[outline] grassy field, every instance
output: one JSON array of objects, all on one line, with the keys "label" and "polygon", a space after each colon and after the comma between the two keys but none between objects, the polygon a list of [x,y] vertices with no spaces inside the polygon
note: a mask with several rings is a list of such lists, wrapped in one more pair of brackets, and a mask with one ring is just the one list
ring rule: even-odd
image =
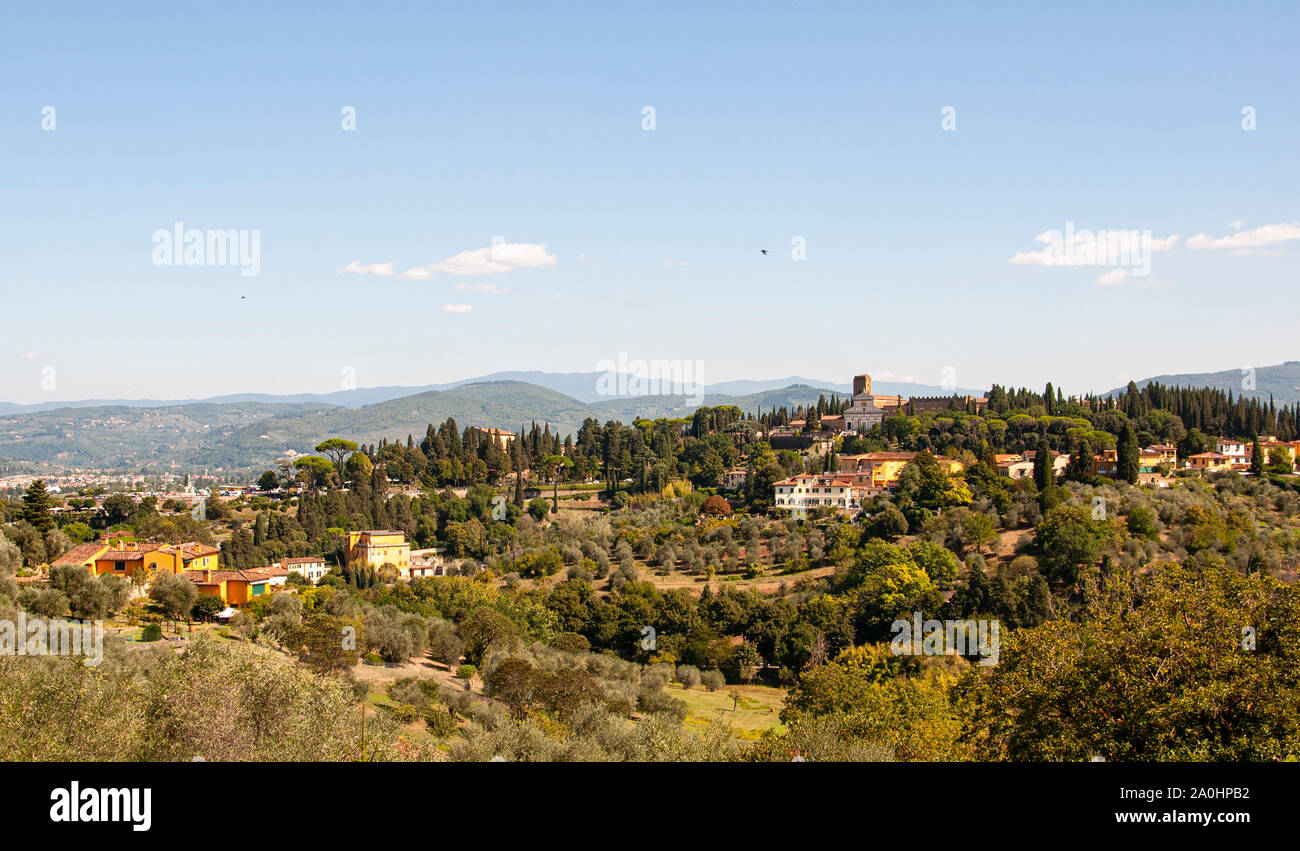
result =
[{"label": "grassy field", "polygon": [[[701,727],[712,721],[720,721],[735,729],[739,734],[747,738],[756,738],[763,732],[769,730],[781,731],[785,728],[778,717],[785,698],[785,690],[767,686],[726,686],[713,693],[701,687],[685,690],[675,682],[665,688],[666,693],[686,703],[690,711],[685,723],[689,726]],[[733,693],[740,695],[733,711]]]}]

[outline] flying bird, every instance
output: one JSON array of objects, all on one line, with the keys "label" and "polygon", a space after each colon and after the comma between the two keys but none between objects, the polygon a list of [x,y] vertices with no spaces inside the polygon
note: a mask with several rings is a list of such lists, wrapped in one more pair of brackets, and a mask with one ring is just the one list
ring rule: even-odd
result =
[{"label": "flying bird", "polygon": [[760,250],[763,255],[767,255],[769,250],[761,249]]}]

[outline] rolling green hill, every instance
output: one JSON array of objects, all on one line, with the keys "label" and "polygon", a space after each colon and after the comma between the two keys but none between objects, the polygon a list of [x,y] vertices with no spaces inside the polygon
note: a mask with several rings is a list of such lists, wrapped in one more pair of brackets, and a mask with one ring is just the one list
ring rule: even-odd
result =
[{"label": "rolling green hill", "polygon": [[500,381],[465,386],[443,391],[430,391],[358,408],[333,408],[292,417],[278,418],[239,429],[226,439],[227,446],[244,456],[273,458],[288,450],[310,454],[313,446],[328,437],[342,437],[364,443],[378,442],[382,438],[404,441],[409,434],[421,440],[428,424],[439,425],[449,417],[454,417],[460,430],[473,424],[516,431],[520,425],[533,421],[550,423],[553,431],[558,426],[562,433],[575,432],[590,412],[588,406],[562,393],[522,382]]},{"label": "rolling green hill", "polygon": [[[105,407],[71,408],[0,416],[0,457],[72,467],[135,470],[175,469],[244,472],[270,467],[287,452],[308,453],[326,437],[342,437],[364,443],[422,438],[427,426],[454,417],[461,429],[472,424],[514,430],[534,422],[548,424],[563,435],[576,432],[585,418],[630,422],[637,417],[690,417],[696,408],[683,397],[618,398],[588,405],[560,392],[520,381],[492,381],[413,395],[356,408],[316,404],[202,403],[150,408]],[[705,395],[705,405],[734,405],[747,412],[812,402],[830,390],[802,385],[743,396]]]},{"label": "rolling green hill", "polygon": [[220,404],[198,403],[165,407],[141,408],[118,406],[56,409],[0,417],[0,457],[56,464],[60,466],[135,469],[147,466],[156,469],[182,463],[210,469],[246,465],[247,459],[227,450],[226,443],[233,434],[254,423],[274,422],[278,417],[293,417],[327,408],[318,404],[278,404],[256,403]]},{"label": "rolling green hill", "polygon": [[[1300,361],[1289,361],[1281,364],[1254,368],[1254,391],[1245,388],[1244,384],[1249,375],[1239,368],[1209,373],[1186,373],[1154,376],[1135,382],[1140,389],[1152,382],[1173,386],[1220,389],[1233,392],[1234,396],[1253,396],[1266,402],[1271,395],[1277,404],[1292,404],[1300,401]],[[1106,395],[1123,393],[1126,388],[1117,388]]]}]

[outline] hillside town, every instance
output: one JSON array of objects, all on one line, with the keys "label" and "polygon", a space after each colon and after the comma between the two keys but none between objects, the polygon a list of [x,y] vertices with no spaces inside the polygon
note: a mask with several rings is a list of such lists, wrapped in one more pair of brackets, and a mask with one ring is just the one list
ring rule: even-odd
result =
[{"label": "hillside town", "polygon": [[[1300,406],[1206,389],[1149,384],[1102,396],[992,385],[986,394],[940,397],[875,394],[870,374],[855,375],[849,397],[807,389],[795,404],[698,406],[687,415],[585,422],[571,434],[546,423],[444,422],[367,443],[336,434],[243,480],[219,481],[199,470],[164,480],[130,475],[53,488],[29,472],[0,497],[0,646],[6,623],[84,623],[104,631],[103,670],[93,682],[148,692],[151,706],[216,705],[229,681],[255,706],[261,683],[279,682],[298,708],[260,717],[280,732],[275,745],[248,737],[238,706],[221,711],[222,736],[195,736],[166,709],[148,733],[128,702],[76,722],[98,732],[96,749],[0,730],[0,745],[23,758],[163,758],[181,751],[213,759],[367,757],[442,760],[605,758],[780,759],[807,740],[822,759],[964,760],[1073,759],[1097,751],[1108,757],[1261,759],[1300,752],[1300,726],[1289,722],[1258,741],[1227,715],[1206,734],[1123,686],[1179,641],[1167,625],[1192,609],[1234,625],[1222,587],[1241,600],[1290,599],[1300,579]],[[1026,732],[1026,706],[1073,701],[1068,682],[1115,682],[1098,690],[1107,712],[1140,714],[1173,733],[1170,745],[1120,739],[1082,723],[1048,735]],[[52,691],[27,684],[47,674],[0,652],[0,685],[31,702]],[[1189,688],[1204,688],[1239,639],[1235,631],[1186,675]],[[1295,667],[1279,648],[1251,655],[1251,670],[1272,679]],[[1251,615],[1261,631],[1293,629],[1286,606]],[[1067,679],[1038,683],[1047,658],[1077,659]],[[1147,655],[1097,643],[1122,628]],[[1273,718],[1287,718],[1294,689],[1273,690]],[[1229,686],[1230,700],[1262,699],[1250,682]],[[834,740],[810,740],[827,724],[854,725]],[[921,640],[927,623],[965,625]],[[864,728],[863,700],[881,709]],[[347,719],[367,717],[365,740]],[[124,738],[105,722],[139,730]]]},{"label": "hillside town", "polygon": [[[1119,447],[1081,454],[1039,446],[1016,452],[990,452],[982,459],[950,449],[946,454],[923,450],[844,451],[847,447],[886,433],[895,422],[948,421],[989,416],[990,396],[912,397],[873,394],[870,374],[854,375],[851,398],[823,397],[816,406],[751,415],[751,429],[739,411],[705,410],[676,426],[695,434],[701,413],[717,424],[706,432],[739,440],[735,457],[746,464],[690,477],[724,497],[727,512],[768,505],[773,517],[793,517],[799,522],[831,513],[851,521],[874,516],[885,503],[896,502],[904,474],[924,451],[945,477],[958,479],[979,460],[1011,485],[1034,481],[1038,488],[1067,477],[1169,488],[1182,476],[1220,473],[1257,474],[1265,464],[1271,475],[1293,476],[1299,442],[1261,434],[1249,440],[1226,435],[1207,442],[1213,449],[1193,452],[1167,441],[1140,447],[1126,467]],[[63,498],[58,487],[48,487],[50,516],[61,524],[84,528],[91,539],[35,564],[19,581],[45,583],[51,568],[77,567],[93,576],[111,575],[131,580],[131,598],[144,598],[151,579],[164,573],[188,579],[199,595],[221,602],[220,610],[204,612],[225,623],[252,600],[319,584],[328,575],[378,570],[400,582],[483,569],[483,561],[457,568],[457,548],[438,536],[414,551],[405,530],[346,530],[332,553],[288,555],[262,563],[221,564],[229,539],[221,547],[199,541],[139,540],[124,522],[141,507],[204,519],[208,502],[287,507],[315,493],[333,462],[316,465],[306,456],[251,483],[224,483],[197,489],[188,476],[172,476],[169,489],[151,489],[127,480],[105,484],[99,477]],[[581,470],[580,443],[535,425],[529,435],[486,424],[467,427],[463,443],[489,462],[488,475],[504,461],[506,471],[495,481],[517,512],[525,496],[534,515],[544,518],[559,506],[543,500],[545,482],[584,489],[602,482],[598,475],[547,475],[547,468]],[[775,452],[785,467],[800,470],[771,481],[764,493],[753,492],[759,452]],[[383,490],[417,499],[430,487],[384,470]],[[359,447],[335,440],[354,459],[373,469],[393,446]],[[447,433],[431,426],[422,448],[433,451]],[[34,486],[32,477],[10,477],[12,492],[20,494]],[[452,498],[467,498],[471,487],[448,485],[445,492]],[[528,462],[547,451],[557,453],[543,465]],[[337,479],[339,493],[348,493],[347,475]],[[632,491],[646,480],[623,479]],[[1112,398],[1095,407],[1112,408],[1120,404]]]}]

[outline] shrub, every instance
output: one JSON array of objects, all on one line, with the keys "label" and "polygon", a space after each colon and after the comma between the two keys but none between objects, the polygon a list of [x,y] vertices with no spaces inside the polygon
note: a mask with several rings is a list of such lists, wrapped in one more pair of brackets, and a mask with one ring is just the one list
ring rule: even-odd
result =
[{"label": "shrub", "polygon": [[725,685],[725,677],[721,671],[716,669],[712,669],[700,673],[700,681],[709,692],[715,692]]},{"label": "shrub", "polygon": [[456,676],[467,681],[473,678],[477,672],[476,666],[471,664],[466,664],[464,665],[460,665],[457,669]]},{"label": "shrub", "polygon": [[540,522],[545,518],[550,511],[551,507],[551,503],[545,499],[539,498],[535,498],[529,502],[527,508],[528,512],[536,520]]},{"label": "shrub", "polygon": [[684,702],[661,691],[643,687],[638,694],[637,706],[639,711],[649,714],[666,714],[673,718],[679,723],[684,720],[688,712],[688,707]]},{"label": "shrub", "polygon": [[241,611],[232,618],[231,622],[231,626],[247,639],[250,640],[255,639],[259,631],[257,622],[253,615],[246,611]]},{"label": "shrub", "polygon": [[413,722],[420,716],[415,707],[408,704],[399,704],[394,706],[386,707],[401,724],[408,724]]},{"label": "shrub", "polygon": [[1144,506],[1136,506],[1129,513],[1126,519],[1126,525],[1129,532],[1134,536],[1152,539],[1156,539],[1158,535],[1155,513],[1149,508]]},{"label": "shrub", "polygon": [[726,516],[732,514],[732,510],[730,505],[727,500],[720,496],[716,495],[712,495],[705,499],[701,508],[701,513],[717,516]]},{"label": "shrub", "polygon": [[152,642],[162,640],[162,632],[161,625],[157,623],[149,623],[144,626],[141,632],[140,641],[145,642]]},{"label": "shrub", "polygon": [[429,700],[421,681],[413,677],[405,677],[391,683],[388,688],[388,696],[398,704],[410,705],[415,710],[422,710]]},{"label": "shrub", "polygon": [[447,738],[455,733],[458,727],[452,715],[441,706],[431,706],[424,712],[424,720],[429,733],[439,739]]},{"label": "shrub", "polygon": [[674,670],[672,665],[663,663],[650,666],[644,669],[640,678],[640,682],[643,688],[658,691],[662,689],[672,678]]},{"label": "shrub", "polygon": [[551,646],[559,650],[572,653],[584,653],[590,651],[590,642],[585,636],[572,632],[563,632],[555,635],[551,642]]},{"label": "shrub", "polygon": [[192,615],[201,620],[208,620],[226,607],[219,596],[208,594],[201,594],[192,609]]},{"label": "shrub", "polygon": [[676,677],[683,687],[683,689],[688,690],[700,684],[702,679],[700,671],[695,666],[689,665],[679,665],[676,670]]}]

